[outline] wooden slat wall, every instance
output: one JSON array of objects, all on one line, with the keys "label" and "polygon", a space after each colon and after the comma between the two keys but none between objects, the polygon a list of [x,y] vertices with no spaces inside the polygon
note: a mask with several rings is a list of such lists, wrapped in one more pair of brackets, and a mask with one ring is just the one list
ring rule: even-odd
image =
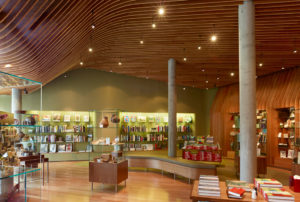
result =
[{"label": "wooden slat wall", "polygon": [[[300,108],[299,104],[300,100],[300,68],[294,68],[289,70],[258,78],[257,81],[257,88],[256,97],[257,109],[263,109],[267,110],[267,126],[268,138],[267,136],[268,165],[285,168],[289,168],[291,162],[289,159],[285,160],[279,159],[279,153],[277,145],[278,144],[277,136],[279,127],[278,120],[278,113],[275,108],[283,108],[294,107],[298,110]],[[230,148],[229,134],[231,130],[230,117],[230,113],[239,112],[239,88],[238,84],[234,84],[219,89],[211,109],[211,135],[214,136],[216,141],[219,142],[223,149],[225,155]],[[296,113],[296,122],[300,120],[299,114]]]}]

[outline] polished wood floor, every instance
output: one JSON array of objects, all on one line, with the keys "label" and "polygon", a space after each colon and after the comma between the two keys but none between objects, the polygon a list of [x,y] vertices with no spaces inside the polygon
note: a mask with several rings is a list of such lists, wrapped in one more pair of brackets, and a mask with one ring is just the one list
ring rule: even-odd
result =
[{"label": "polished wood floor", "polygon": [[[107,202],[126,201],[130,202],[147,201],[155,201],[159,202],[168,201],[174,201],[178,202],[183,201],[191,201],[189,198],[191,191],[192,185],[188,183],[187,179],[181,178],[183,179],[174,180],[172,175],[161,175],[160,173],[140,171],[139,170],[131,171],[130,170],[126,188],[123,182],[118,187],[119,191],[115,194],[113,185],[105,185],[94,183],[94,190],[91,192],[91,185],[88,181],[88,162],[54,162],[50,164],[50,174],[49,183],[44,185],[41,190],[42,201],[68,202],[109,201]],[[29,201],[36,201],[36,196],[32,196],[34,190],[34,195],[39,195],[39,189],[31,188]]]}]

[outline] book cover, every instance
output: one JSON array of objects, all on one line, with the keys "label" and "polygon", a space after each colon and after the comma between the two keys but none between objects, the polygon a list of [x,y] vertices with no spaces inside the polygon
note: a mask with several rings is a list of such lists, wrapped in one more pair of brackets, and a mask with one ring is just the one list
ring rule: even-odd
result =
[{"label": "book cover", "polygon": [[64,115],[64,122],[70,122],[71,120],[71,115],[66,115],[68,114]]},{"label": "book cover", "polygon": [[64,144],[60,144],[62,145],[58,145],[58,152],[65,152],[66,150],[66,145]]},{"label": "book cover", "polygon": [[51,119],[55,122],[60,122],[61,118],[61,115],[57,113],[53,115],[53,119]]},{"label": "book cover", "polygon": [[128,123],[129,121],[129,116],[124,116],[123,118],[125,123]]},{"label": "book cover", "polygon": [[66,135],[65,141],[68,142],[72,142],[72,135]]},{"label": "book cover", "polygon": [[239,188],[233,187],[235,188],[228,189],[228,194],[231,195],[237,196],[240,197],[245,193],[245,190],[241,188]]},{"label": "book cover", "polygon": [[40,153],[48,153],[48,144],[41,144],[40,147]]},{"label": "book cover", "polygon": [[133,122],[133,123],[137,121],[137,117],[135,116],[131,116],[130,120],[131,118],[131,122]]},{"label": "book cover", "polygon": [[67,143],[66,146],[66,152],[72,152],[72,144],[71,143]]},{"label": "book cover", "polygon": [[80,122],[80,114],[75,114],[75,122]]},{"label": "book cover", "polygon": [[84,123],[85,122],[89,122],[89,115],[84,115],[83,118]]},{"label": "book cover", "polygon": [[51,153],[55,153],[56,151],[56,144],[50,144],[49,151]]},{"label": "book cover", "polygon": [[51,115],[43,115],[42,120],[44,122],[50,122],[51,120]]},{"label": "book cover", "polygon": [[244,181],[234,180],[226,180],[226,185],[228,189],[235,188],[233,187],[237,188],[241,188],[245,190],[246,191],[251,191],[251,189],[250,184]]}]

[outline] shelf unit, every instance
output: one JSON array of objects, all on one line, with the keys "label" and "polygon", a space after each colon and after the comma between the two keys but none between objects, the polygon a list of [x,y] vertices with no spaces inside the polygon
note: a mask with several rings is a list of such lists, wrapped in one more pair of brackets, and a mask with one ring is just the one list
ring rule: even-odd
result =
[{"label": "shelf unit", "polygon": [[[130,112],[120,112],[120,141],[125,143],[125,150],[130,151],[153,150],[167,149],[168,131],[168,113],[152,113]],[[186,140],[195,140],[195,115],[192,113],[177,113],[177,143],[179,148],[183,147],[183,142]]]}]

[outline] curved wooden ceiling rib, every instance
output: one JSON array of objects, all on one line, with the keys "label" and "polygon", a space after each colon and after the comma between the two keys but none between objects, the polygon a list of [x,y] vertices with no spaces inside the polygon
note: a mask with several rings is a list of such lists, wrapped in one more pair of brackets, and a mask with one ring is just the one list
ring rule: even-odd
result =
[{"label": "curved wooden ceiling rib", "polygon": [[[167,81],[167,60],[172,57],[178,61],[177,84],[202,88],[209,88],[217,86],[224,86],[238,81],[238,5],[243,1],[239,0],[106,0],[37,0],[33,1],[15,0],[0,1],[0,70],[42,82],[47,83],[66,71],[76,68],[91,68],[144,78]],[[294,54],[293,50],[300,48],[300,0],[256,0],[256,31],[257,63],[263,63],[263,67],[257,67],[257,75],[260,76],[280,71],[282,66],[286,68],[298,66],[300,61],[299,53]],[[159,17],[156,10],[161,6],[165,7],[166,13],[164,17]],[[218,38],[217,43],[212,43],[209,38],[214,32]],[[13,68],[4,68],[4,64],[12,64]],[[88,47],[93,47],[93,53],[88,53]],[[154,29],[150,26],[153,22],[158,26]],[[96,25],[95,30],[91,29],[92,22]],[[81,60],[85,63],[82,67],[78,64]],[[234,77],[229,76],[231,72],[235,73]],[[140,40],[144,40],[144,44],[140,44]],[[201,50],[196,49],[201,45]],[[187,61],[182,61],[185,56]],[[120,60],[122,65],[117,65]]]}]

